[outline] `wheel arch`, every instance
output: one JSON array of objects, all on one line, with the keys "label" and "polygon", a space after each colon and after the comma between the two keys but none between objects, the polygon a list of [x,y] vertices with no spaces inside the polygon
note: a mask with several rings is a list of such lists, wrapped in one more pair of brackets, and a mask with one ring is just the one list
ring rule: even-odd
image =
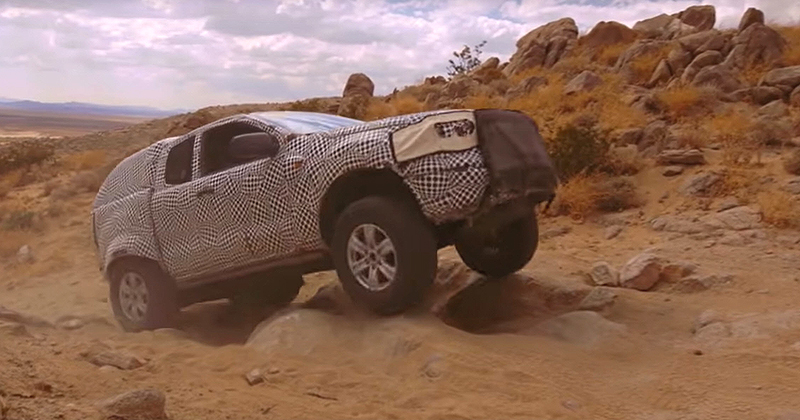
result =
[{"label": "wheel arch", "polygon": [[411,189],[397,173],[388,168],[367,168],[351,171],[342,175],[335,180],[326,191],[320,204],[319,219],[320,233],[326,245],[330,245],[336,220],[343,210],[350,204],[365,197],[378,195],[399,198],[407,202],[412,203],[419,209],[419,200]]},{"label": "wheel arch", "polygon": [[122,263],[128,261],[144,263],[155,264],[162,268],[159,262],[152,258],[127,252],[121,251],[112,255],[103,272],[105,279],[110,282],[115,269]]}]

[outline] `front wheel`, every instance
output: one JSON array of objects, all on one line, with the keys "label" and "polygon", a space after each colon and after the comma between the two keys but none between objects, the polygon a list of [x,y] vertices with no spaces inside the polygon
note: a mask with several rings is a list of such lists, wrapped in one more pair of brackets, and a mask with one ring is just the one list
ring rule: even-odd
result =
[{"label": "front wheel", "polygon": [[536,217],[533,215],[520,218],[497,228],[475,227],[464,227],[456,237],[455,246],[463,262],[473,270],[491,277],[504,277],[519,270],[529,262],[535,253],[538,243],[538,227]]},{"label": "front wheel", "polygon": [[173,280],[163,272],[158,264],[152,260],[136,259],[132,258],[123,260],[115,264],[110,275],[110,299],[115,317],[125,331],[134,332],[170,327],[173,319],[178,310],[176,287]]},{"label": "front wheel", "polygon": [[358,200],[347,207],[337,221],[332,242],[331,251],[335,267],[343,287],[353,300],[382,315],[389,315],[403,311],[419,301],[424,292],[434,280],[437,267],[437,241],[433,228],[415,206],[399,200],[378,196]]}]

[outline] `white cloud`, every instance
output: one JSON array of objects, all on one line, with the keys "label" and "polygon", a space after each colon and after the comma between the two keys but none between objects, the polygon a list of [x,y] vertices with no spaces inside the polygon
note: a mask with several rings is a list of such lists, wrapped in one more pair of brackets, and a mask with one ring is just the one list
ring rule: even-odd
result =
[{"label": "white cloud", "polygon": [[[487,40],[483,56],[497,55],[505,60],[514,50],[515,41],[526,32],[546,22],[567,16],[573,17],[584,32],[600,20],[615,20],[632,26],[635,21],[662,13],[672,13],[708,1],[682,0],[0,0],[0,78],[3,82],[0,96],[53,101],[83,101],[122,104],[145,104],[163,107],[197,107],[221,103],[262,102],[339,94],[349,73],[363,71],[374,79],[378,93],[389,93],[394,87],[414,83],[428,75],[442,74],[452,51]],[[715,0],[719,25],[733,27],[748,6],[761,7],[769,19],[781,23],[800,21],[800,2],[793,0]]]}]

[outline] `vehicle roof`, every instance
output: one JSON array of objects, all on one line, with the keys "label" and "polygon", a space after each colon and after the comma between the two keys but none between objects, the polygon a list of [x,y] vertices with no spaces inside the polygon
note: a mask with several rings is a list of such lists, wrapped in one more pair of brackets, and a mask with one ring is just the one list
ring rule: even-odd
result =
[{"label": "vehicle roof", "polygon": [[258,112],[249,114],[249,116],[269,124],[276,125],[290,132],[298,134],[306,134],[330,130],[364,123],[363,121],[334,115],[312,112],[290,111],[269,111],[267,112]]}]

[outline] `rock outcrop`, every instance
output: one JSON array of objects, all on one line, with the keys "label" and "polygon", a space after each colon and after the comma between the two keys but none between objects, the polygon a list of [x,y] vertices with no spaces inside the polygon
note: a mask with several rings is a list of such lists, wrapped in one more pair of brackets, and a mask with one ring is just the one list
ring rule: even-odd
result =
[{"label": "rock outcrop", "polygon": [[589,49],[596,49],[611,45],[623,43],[627,44],[633,42],[637,36],[637,32],[622,24],[614,21],[602,21],[597,24],[584,36],[580,38],[580,45]]},{"label": "rock outcrop", "polygon": [[363,118],[370,101],[374,93],[374,83],[369,77],[362,73],[355,73],[350,75],[345,85],[337,114],[342,116],[359,119]]},{"label": "rock outcrop", "polygon": [[574,43],[577,38],[578,30],[576,23],[572,18],[564,18],[547,24],[533,30],[518,40],[516,45],[517,50],[511,57],[507,66],[503,69],[503,73],[508,76],[518,74],[528,69],[541,66],[550,67],[555,64]]}]

